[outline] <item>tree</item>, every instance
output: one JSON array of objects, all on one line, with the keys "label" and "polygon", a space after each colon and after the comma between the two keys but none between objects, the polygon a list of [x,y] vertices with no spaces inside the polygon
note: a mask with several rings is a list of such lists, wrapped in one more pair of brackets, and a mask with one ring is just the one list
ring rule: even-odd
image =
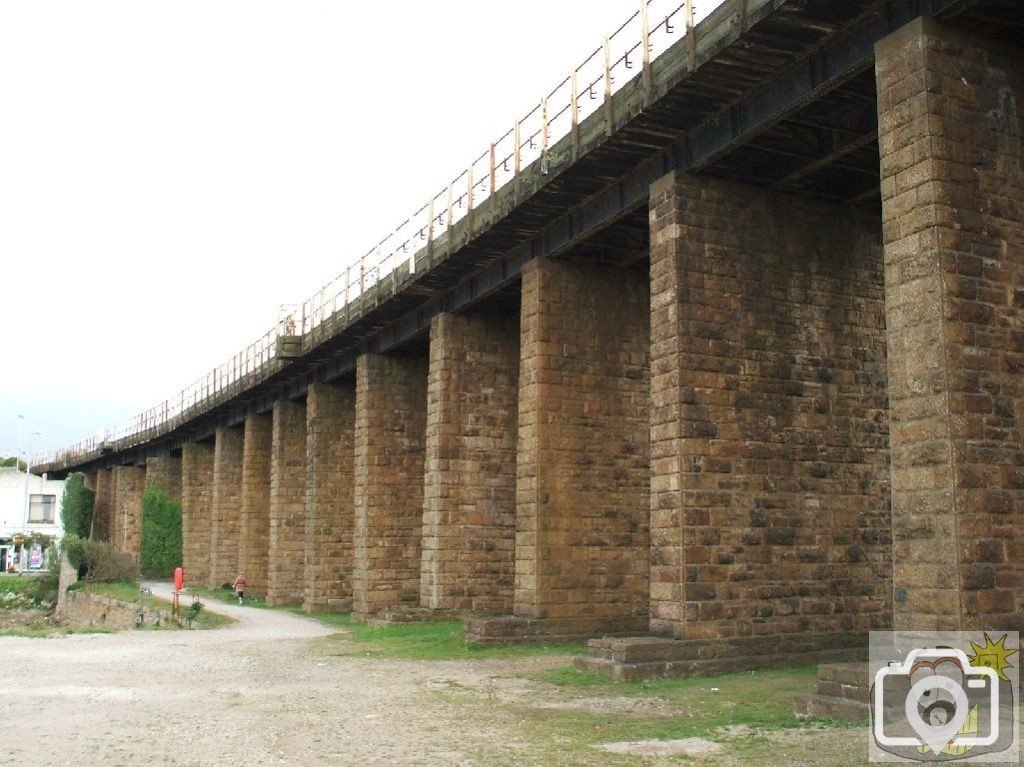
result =
[{"label": "tree", "polygon": [[73,473],[66,479],[61,507],[61,515],[65,534],[72,535],[82,538],[89,537],[92,519],[95,496],[95,492],[85,487],[83,473]]},{"label": "tree", "polygon": [[16,457],[10,456],[6,457],[0,458],[0,468],[12,468],[17,467],[19,471],[23,471],[27,468],[25,462],[18,460]]},{"label": "tree", "polygon": [[144,491],[142,509],[142,529],[140,551],[140,565],[143,575],[147,577],[170,577],[182,560],[182,523],[181,504],[173,499],[163,490],[152,487]]}]

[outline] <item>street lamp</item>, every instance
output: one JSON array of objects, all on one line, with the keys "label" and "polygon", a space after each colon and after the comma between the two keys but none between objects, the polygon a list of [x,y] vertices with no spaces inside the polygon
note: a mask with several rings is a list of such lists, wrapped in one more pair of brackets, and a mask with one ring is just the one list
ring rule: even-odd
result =
[{"label": "street lamp", "polygon": [[30,433],[26,446],[25,467],[24,498],[23,513],[22,532],[27,534],[28,530],[29,506],[30,495],[29,491],[30,487],[30,474],[28,460],[29,447],[32,437],[38,436],[42,436],[42,432],[35,431]]},{"label": "street lamp", "polygon": [[15,469],[20,472],[21,441],[22,439],[22,428],[24,421],[24,415],[17,415],[18,423],[18,433],[17,450],[15,460],[16,460]]}]

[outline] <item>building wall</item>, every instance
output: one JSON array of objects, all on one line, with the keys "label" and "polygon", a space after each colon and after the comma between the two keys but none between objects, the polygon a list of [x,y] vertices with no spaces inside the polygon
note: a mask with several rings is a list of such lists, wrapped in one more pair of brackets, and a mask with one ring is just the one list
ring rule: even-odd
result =
[{"label": "building wall", "polygon": [[54,524],[29,524],[23,528],[26,518],[26,474],[12,468],[0,468],[0,539],[7,539],[13,534],[24,530],[58,538],[63,537],[63,529],[61,523],[61,504],[63,499],[64,481],[45,478],[32,474],[28,474],[28,494],[54,495],[56,499]]}]

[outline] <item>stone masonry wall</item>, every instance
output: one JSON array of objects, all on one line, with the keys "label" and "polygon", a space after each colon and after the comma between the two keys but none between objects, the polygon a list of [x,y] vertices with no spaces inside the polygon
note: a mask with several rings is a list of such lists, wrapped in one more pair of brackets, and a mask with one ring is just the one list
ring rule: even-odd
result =
[{"label": "stone masonry wall", "polygon": [[965,36],[948,27],[920,19],[879,44],[876,53],[882,183],[892,440],[895,626],[904,629],[987,629],[1024,630],[1024,384],[1024,177],[1022,143],[1024,132],[1024,52]]},{"label": "stone masonry wall", "polygon": [[272,435],[272,419],[270,415],[258,414],[247,417],[244,427],[241,506],[239,529],[239,569],[246,576],[249,591],[254,594],[267,595],[269,556],[271,451]]},{"label": "stone masonry wall", "polygon": [[529,264],[523,271],[518,416],[517,519],[515,590],[515,615],[543,622],[545,632],[558,635],[646,631],[648,610],[649,490],[649,318],[647,278],[642,272],[542,259]]},{"label": "stone masonry wall", "polygon": [[427,413],[421,587],[421,605],[433,609],[466,610],[478,613],[509,613],[513,610],[517,405],[519,354],[519,318],[484,315],[459,315],[444,313],[434,318],[431,327]]},{"label": "stone masonry wall", "polygon": [[133,555],[138,561],[141,545],[142,507],[142,499],[145,483],[146,471],[145,467],[127,466],[118,466],[113,469],[115,492],[114,515],[116,534],[112,542],[120,551]]},{"label": "stone masonry wall", "polygon": [[312,384],[307,391],[306,426],[308,467],[305,506],[306,514],[304,611],[314,611],[351,609],[351,580],[353,567],[354,493],[355,385],[352,380],[331,384]]},{"label": "stone masonry wall", "polygon": [[240,427],[226,427],[217,429],[215,439],[213,512],[211,523],[210,572],[208,587],[219,588],[223,583],[233,583],[239,569],[240,531],[244,430]]},{"label": "stone masonry wall", "polygon": [[182,464],[182,515],[183,561],[186,583],[194,585],[205,585],[209,580],[210,571],[209,564],[210,526],[213,501],[214,447],[211,443],[187,443],[183,445]]},{"label": "stone masonry wall", "polygon": [[881,245],[875,216],[710,178],[671,173],[651,189],[651,582],[651,632],[672,638],[714,641],[721,654],[797,652],[865,644],[867,630],[889,625],[891,561],[887,458],[887,417]]},{"label": "stone masonry wall", "polygon": [[305,583],[304,564],[305,556],[306,437],[306,415],[304,402],[280,401],[274,403],[271,466],[269,534],[269,553],[267,605],[302,604]]},{"label": "stone masonry wall", "polygon": [[423,531],[423,482],[426,415],[427,360],[422,358],[366,354],[357,359],[355,451],[355,526],[354,533],[355,567],[353,575],[353,615],[361,620],[386,608],[418,605],[420,596],[421,539]]},{"label": "stone masonry wall", "polygon": [[181,459],[177,457],[152,457],[147,460],[146,467],[146,488],[152,487],[162,490],[171,498],[180,502],[182,487],[182,476]]}]

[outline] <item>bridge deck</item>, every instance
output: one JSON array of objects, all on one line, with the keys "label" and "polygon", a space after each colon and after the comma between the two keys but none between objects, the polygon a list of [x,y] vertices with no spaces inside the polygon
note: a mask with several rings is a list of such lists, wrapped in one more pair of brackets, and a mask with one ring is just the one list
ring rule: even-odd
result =
[{"label": "bridge deck", "polygon": [[[645,206],[650,183],[673,169],[703,172],[855,206],[879,206],[877,124],[872,66],[874,44],[916,16],[957,17],[958,25],[989,31],[997,19],[999,35],[1019,41],[1021,32],[1014,0],[890,0],[857,3],[846,0],[726,0],[687,37],[682,37],[651,64],[649,90],[641,67],[598,109],[505,184],[380,280],[347,303],[325,293],[307,303],[300,325],[305,332],[293,339],[271,338],[274,347],[254,370],[235,363],[228,375],[213,373],[201,392],[141,414],[129,432],[107,442],[88,444],[36,463],[35,470],[60,476],[74,469],[134,462],[179,450],[183,443],[208,438],[219,426],[239,424],[250,414],[267,411],[276,400],[301,397],[310,384],[350,375],[359,354],[422,346],[432,317],[443,311],[457,311],[486,299],[500,304],[515,294],[519,271],[530,259],[582,254],[606,263],[645,263],[647,242]],[[297,346],[286,358],[279,352],[288,340]]]}]

